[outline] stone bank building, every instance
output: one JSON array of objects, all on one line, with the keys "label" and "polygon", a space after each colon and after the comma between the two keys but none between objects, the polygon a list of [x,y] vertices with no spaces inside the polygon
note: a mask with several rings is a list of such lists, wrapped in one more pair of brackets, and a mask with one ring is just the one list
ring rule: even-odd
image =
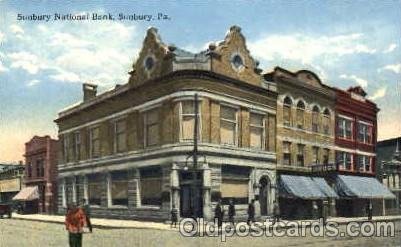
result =
[{"label": "stone bank building", "polygon": [[[127,84],[117,85],[114,89],[98,95],[96,85],[83,84],[83,102],[61,111],[55,121],[59,128],[59,136],[61,144],[58,169],[58,213],[64,213],[68,204],[73,202],[80,203],[83,197],[89,201],[93,215],[99,217],[164,220],[168,219],[172,204],[178,208],[181,216],[198,216],[210,220],[213,216],[213,207],[219,198],[225,203],[231,198],[235,201],[238,218],[245,217],[247,205],[252,199],[256,199],[257,214],[268,215],[272,213],[273,203],[276,197],[276,113],[277,95],[275,82],[266,80],[246,47],[246,42],[239,27],[232,26],[222,42],[210,44],[207,50],[194,54],[162,42],[155,27],[148,30],[138,58],[134,64]],[[194,131],[197,131],[198,161],[196,167],[193,161]],[[195,114],[195,94],[198,99],[199,113]],[[318,108],[323,113],[325,109]]]}]

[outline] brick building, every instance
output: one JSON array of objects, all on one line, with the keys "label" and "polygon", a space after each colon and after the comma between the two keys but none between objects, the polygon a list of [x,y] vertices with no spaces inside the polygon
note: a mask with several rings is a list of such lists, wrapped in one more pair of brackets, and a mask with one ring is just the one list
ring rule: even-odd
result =
[{"label": "brick building", "polygon": [[[303,218],[310,218],[314,215],[312,209],[315,202],[321,210],[323,203],[334,200],[335,194],[323,178],[316,177],[311,170],[325,166],[334,165],[335,155],[334,142],[335,110],[335,93],[333,89],[323,84],[315,73],[303,69],[295,73],[276,66],[273,72],[265,74],[265,79],[276,83],[278,92],[277,107],[277,174],[281,188],[279,197],[281,211],[284,217]],[[291,187],[301,187],[303,191],[299,193],[292,192]],[[309,194],[305,186],[312,190]],[[320,194],[319,189],[327,193]]]},{"label": "brick building", "polygon": [[12,198],[24,187],[23,181],[24,167],[21,160],[21,163],[17,165],[15,164],[0,164],[0,203],[7,203],[11,202]]},{"label": "brick building", "polygon": [[[50,214],[54,213],[57,205],[57,165],[58,145],[58,141],[53,139],[49,136],[34,136],[30,141],[25,144],[25,176],[24,183],[26,187],[27,193],[22,193],[26,198],[30,196],[28,192],[33,193],[34,190],[28,190],[33,187],[36,187],[39,194],[39,199],[29,206],[32,213],[37,206],[37,212],[42,213]],[[20,198],[20,200],[24,200],[24,198]]]},{"label": "brick building", "polygon": [[[252,199],[257,199],[257,214],[271,214],[275,197],[276,137],[276,106],[277,96],[275,83],[266,81],[262,75],[257,62],[252,57],[246,47],[245,39],[239,27],[233,26],[222,42],[210,44],[207,50],[194,54],[162,42],[155,28],[149,28],[142,48],[130,74],[129,82],[99,95],[95,85],[84,84],[84,102],[60,112],[56,120],[62,145],[58,170],[59,180],[59,212],[63,213],[69,203],[79,203],[83,197],[89,201],[93,215],[100,217],[142,218],[158,220],[167,220],[173,203],[178,208],[181,216],[200,216],[211,219],[213,207],[220,197],[225,204],[230,198],[236,202],[238,218],[245,217],[247,204]],[[196,168],[193,161],[195,119],[198,115],[198,160]],[[199,114],[195,114],[195,94],[199,97]]]}]

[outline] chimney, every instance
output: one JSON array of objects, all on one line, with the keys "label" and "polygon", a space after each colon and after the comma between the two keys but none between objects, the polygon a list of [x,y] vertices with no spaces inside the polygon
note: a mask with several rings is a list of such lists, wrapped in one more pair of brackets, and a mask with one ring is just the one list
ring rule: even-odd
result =
[{"label": "chimney", "polygon": [[86,83],[84,83],[83,86],[83,98],[84,102],[91,99],[96,97],[97,89],[97,85]]}]

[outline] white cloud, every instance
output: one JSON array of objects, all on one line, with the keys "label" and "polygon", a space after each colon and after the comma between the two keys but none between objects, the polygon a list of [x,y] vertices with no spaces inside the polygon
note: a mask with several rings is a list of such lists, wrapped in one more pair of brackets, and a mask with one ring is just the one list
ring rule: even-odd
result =
[{"label": "white cloud", "polygon": [[384,70],[388,70],[393,72],[396,73],[401,73],[401,63],[397,64],[393,64],[387,65],[383,67],[378,69],[378,72],[380,72]]},{"label": "white cloud", "polygon": [[5,39],[5,34],[0,31],[0,43],[2,43]]},{"label": "white cloud", "polygon": [[16,35],[19,34],[24,34],[24,31],[21,26],[15,24],[11,24],[13,25],[10,25],[10,29],[12,33]]},{"label": "white cloud", "polygon": [[359,77],[358,77],[355,75],[349,75],[343,74],[339,76],[341,77],[340,78],[348,80],[352,80],[354,81],[359,85],[364,88],[366,88],[368,84],[368,81]]},{"label": "white cloud", "polygon": [[268,61],[272,61],[276,59],[285,59],[299,61],[305,64],[311,64],[319,58],[324,57],[325,59],[332,58],[337,58],[346,55],[363,53],[368,54],[376,53],[376,50],[371,48],[364,43],[363,34],[357,33],[352,34],[332,36],[327,36],[315,37],[298,34],[288,35],[274,35],[266,36],[258,40],[248,42],[248,45],[251,51],[255,56]]},{"label": "white cloud", "polygon": [[52,40],[50,43],[51,46],[58,46],[67,47],[65,46],[72,47],[83,47],[87,46],[91,44],[91,42],[86,41],[82,39],[77,38],[74,36],[68,33],[67,33],[58,32],[53,35],[52,36]]},{"label": "white cloud", "polygon": [[31,74],[35,74],[41,69],[46,67],[42,65],[41,64],[37,56],[29,52],[24,51],[22,52],[11,53],[7,56],[12,60],[10,68],[20,68],[25,70],[29,73]]},{"label": "white cloud", "polygon": [[374,100],[379,99],[385,96],[386,94],[387,89],[386,87],[382,87],[375,91],[373,95],[369,97],[370,100]]},{"label": "white cloud", "polygon": [[0,61],[0,72],[4,72],[8,71],[8,67],[7,69],[2,63],[2,61]]},{"label": "white cloud", "polygon": [[32,79],[34,80],[30,80],[27,84],[28,87],[31,87],[37,85],[40,81],[36,79]]},{"label": "white cloud", "polygon": [[51,77],[52,79],[64,82],[79,82],[80,80],[79,76],[76,74],[71,72],[63,71],[60,70],[58,74],[56,74],[50,75],[50,79]]},{"label": "white cloud", "polygon": [[397,48],[397,44],[393,43],[389,45],[388,48],[383,51],[383,53],[389,53],[393,51]]}]

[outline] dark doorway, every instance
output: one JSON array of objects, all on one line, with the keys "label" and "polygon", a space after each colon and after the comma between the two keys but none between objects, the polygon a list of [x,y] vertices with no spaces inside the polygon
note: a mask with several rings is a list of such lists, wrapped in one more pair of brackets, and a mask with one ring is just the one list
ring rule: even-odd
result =
[{"label": "dark doorway", "polygon": [[268,215],[268,208],[269,192],[269,188],[270,186],[269,181],[267,177],[262,177],[259,182],[260,183],[259,200],[260,205],[261,215],[264,216]]},{"label": "dark doorway", "polygon": [[180,175],[180,213],[181,217],[191,217],[195,218],[199,217],[203,217],[203,206],[202,175],[202,171],[183,171]]}]

